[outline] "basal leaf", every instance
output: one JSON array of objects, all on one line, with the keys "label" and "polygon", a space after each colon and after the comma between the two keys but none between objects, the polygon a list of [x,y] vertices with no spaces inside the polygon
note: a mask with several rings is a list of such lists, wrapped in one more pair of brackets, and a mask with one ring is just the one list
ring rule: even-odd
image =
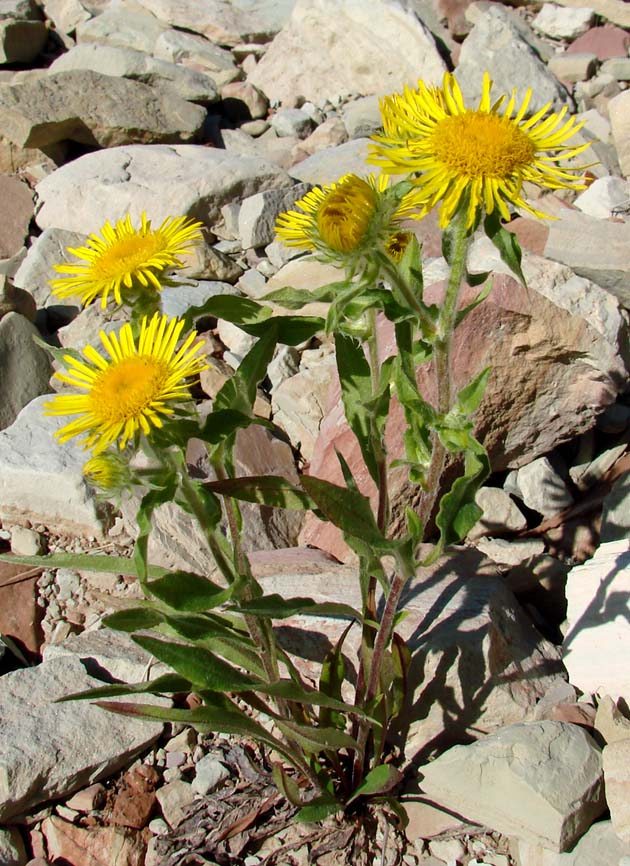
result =
[{"label": "basal leaf", "polygon": [[295,817],[297,821],[305,823],[320,822],[342,810],[343,806],[333,796],[326,795],[310,802],[310,803],[299,810]]},{"label": "basal leaf", "polygon": [[360,797],[368,797],[383,794],[388,792],[403,780],[403,775],[398,769],[391,764],[381,764],[370,771],[365,777],[363,781],[355,790],[346,803],[348,805]]},{"label": "basal leaf", "polygon": [[[33,556],[21,556],[13,554],[0,554],[0,561],[17,564],[21,564],[45,569],[70,568],[81,571],[89,571],[137,577],[135,562],[127,557],[93,554],[56,553],[51,555]],[[150,565],[147,570],[150,577],[158,577],[168,572],[165,567]]]},{"label": "basal leaf", "polygon": [[380,549],[390,549],[392,545],[380,532],[377,525],[368,499],[357,491],[351,490],[311,476],[303,476],[301,480],[303,486],[327,519],[346,533],[367,542]]},{"label": "basal leaf", "polygon": [[311,754],[316,754],[322,751],[343,749],[356,750],[358,745],[355,739],[344,732],[332,727],[322,728],[299,724],[291,720],[281,719],[276,719],[275,724],[284,735],[297,742],[304,751]]},{"label": "basal leaf", "polygon": [[313,500],[303,491],[280,476],[266,475],[264,476],[247,476],[211,482],[205,482],[205,487],[220,495],[232,497],[241,500],[268,506],[296,510],[314,510],[316,506]]},{"label": "basal leaf", "polygon": [[146,588],[153,595],[175,610],[192,612],[209,610],[222,604],[230,598],[232,593],[232,587],[227,588],[221,587],[204,577],[188,572],[176,571],[148,583]]},{"label": "basal leaf", "polygon": [[119,610],[107,615],[103,619],[103,624],[118,631],[131,632],[153,628],[163,622],[164,616],[152,605],[145,603],[144,605],[126,609]]},{"label": "basal leaf", "polygon": [[316,602],[312,599],[306,597],[284,598],[277,594],[271,594],[251,600],[243,601],[231,609],[250,615],[264,617],[272,619],[282,619],[301,614],[324,616],[333,616],[356,619],[360,621],[361,615],[357,610],[346,604],[334,602]]},{"label": "basal leaf", "polygon": [[105,697],[114,697],[132,694],[170,694],[191,691],[192,685],[188,680],[175,674],[165,674],[153,680],[135,684],[119,683],[94,688],[64,696],[55,702],[64,702],[74,700],[92,700]]}]

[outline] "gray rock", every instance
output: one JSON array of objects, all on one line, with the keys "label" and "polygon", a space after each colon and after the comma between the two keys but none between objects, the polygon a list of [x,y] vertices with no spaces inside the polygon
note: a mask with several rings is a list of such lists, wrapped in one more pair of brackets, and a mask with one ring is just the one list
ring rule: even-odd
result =
[{"label": "gray rock", "polygon": [[[289,104],[299,95],[319,104],[341,95],[387,93],[401,89],[406,84],[415,84],[419,78],[436,83],[441,79],[445,66],[429,30],[412,12],[405,11],[396,3],[380,0],[366,4],[360,0],[345,0],[341,4],[332,0],[297,0],[288,23],[276,37],[248,78],[272,100]],[[396,52],[390,50],[391,45],[396,45]]]},{"label": "gray rock", "polygon": [[54,24],[56,29],[64,34],[68,34],[73,33],[78,25],[88,20],[92,17],[91,13],[77,0],[44,0],[44,7],[46,15]]},{"label": "gray rock", "polygon": [[584,52],[568,52],[563,54],[559,54],[551,58],[548,64],[548,69],[561,81],[567,83],[573,83],[585,81],[592,77],[597,68],[598,62],[596,55]]},{"label": "gray rock", "polygon": [[202,795],[206,795],[211,793],[221,786],[230,776],[230,772],[220,760],[212,754],[207,754],[195,766],[195,775],[192,783],[192,787],[195,792]]},{"label": "gray rock", "polygon": [[7,18],[0,20],[0,64],[19,63],[30,63],[40,54],[47,40],[48,32],[44,22],[40,21],[14,20]]},{"label": "gray rock", "polygon": [[211,225],[219,218],[220,208],[225,204],[267,189],[290,187],[292,182],[286,173],[274,165],[257,158],[236,157],[220,150],[193,145],[169,146],[127,146],[88,154],[62,167],[38,184],[39,209],[36,218],[40,228],[57,227],[75,231],[99,231],[106,219],[115,220],[129,212],[135,225],[143,209],[157,225],[169,215],[189,215]]},{"label": "gray rock", "polygon": [[622,57],[617,57],[615,58],[610,58],[602,63],[601,68],[602,74],[607,74],[612,76],[618,81],[630,81],[630,58]]},{"label": "gray rock", "polygon": [[609,695],[605,695],[599,700],[594,724],[595,729],[603,739],[606,744],[617,742],[625,740],[630,740],[630,719],[626,718]]},{"label": "gray rock", "polygon": [[0,20],[6,19],[41,20],[41,11],[34,0],[0,0]]},{"label": "gray rock", "polygon": [[601,542],[610,542],[625,539],[630,536],[630,473],[624,473],[615,482],[612,488],[603,501],[601,536]]},{"label": "gray rock", "polygon": [[32,401],[23,409],[10,427],[0,432],[0,518],[14,524],[28,519],[32,524],[42,524],[58,532],[89,536],[102,536],[103,520],[92,494],[83,480],[82,468],[87,456],[71,441],[63,445],[54,441],[53,434],[69,419],[43,416],[43,404],[50,398],[43,396]]},{"label": "gray rock", "polygon": [[630,272],[627,265],[630,260],[630,223],[615,223],[603,221],[579,212],[564,209],[562,219],[551,222],[544,253],[545,257],[567,265],[579,275],[595,283],[613,295],[626,307],[630,306]]},{"label": "gray rock", "polygon": [[348,134],[351,139],[368,137],[379,130],[382,126],[382,121],[378,96],[374,95],[361,98],[346,105],[343,114],[343,122]]},{"label": "gray rock", "polygon": [[11,552],[17,555],[30,556],[38,555],[44,552],[44,544],[42,536],[40,533],[22,526],[16,526],[11,529]]},{"label": "gray rock", "polygon": [[583,192],[575,199],[574,205],[585,214],[602,219],[609,219],[619,206],[627,206],[630,202],[630,184],[619,177],[605,177],[597,179]]},{"label": "gray rock", "polygon": [[290,171],[293,177],[311,184],[327,184],[348,173],[353,173],[363,177],[374,169],[367,163],[369,139],[359,138],[333,147],[325,148],[316,152],[311,156],[292,167]]},{"label": "gray rock", "polygon": [[630,737],[607,744],[603,750],[603,764],[606,796],[606,800],[610,811],[612,824],[617,835],[626,845],[630,847]]},{"label": "gray rock", "polygon": [[53,265],[77,260],[66,251],[68,247],[77,248],[85,244],[87,238],[86,234],[55,228],[46,228],[39,237],[34,238],[25,258],[15,275],[14,280],[15,285],[31,293],[40,307],[58,303],[57,299],[52,296],[49,280],[55,276]]},{"label": "gray rock", "polygon": [[476,542],[476,547],[490,559],[502,566],[515,566],[528,561],[543,554],[545,547],[543,539],[507,539],[481,538]]},{"label": "gray rock", "polygon": [[529,508],[547,517],[553,516],[571,505],[574,500],[564,480],[547,457],[540,457],[517,470],[515,485],[521,499]]},{"label": "gray rock", "polygon": [[235,3],[226,3],[221,0],[204,0],[204,4],[199,4],[198,0],[139,0],[140,4],[159,19],[172,27],[202,35],[216,44],[231,46],[246,42],[259,42],[264,41],[273,34],[266,30],[266,22],[257,18],[256,11],[242,9]]},{"label": "gray rock", "polygon": [[6,827],[0,828],[0,863],[4,866],[25,866],[28,859],[20,831],[16,828]]},{"label": "gray rock", "polygon": [[188,285],[184,284],[165,287],[161,293],[161,311],[171,317],[181,317],[192,307],[200,306],[210,298],[219,295],[230,295],[239,294],[232,284],[222,282],[201,280],[194,285]]},{"label": "gray rock", "polygon": [[66,795],[109,775],[126,764],[158,737],[163,725],[109,713],[87,702],[53,703],[60,697],[100,685],[100,681],[88,675],[79,659],[70,656],[51,660],[33,668],[16,671],[3,676],[0,698],[0,820],[4,821],[12,816],[33,810],[34,806],[49,799]]},{"label": "gray rock", "polygon": [[610,100],[608,104],[608,110],[614,142],[622,172],[625,177],[630,177],[630,91],[626,90]]},{"label": "gray rock", "polygon": [[284,381],[292,377],[298,372],[300,361],[300,353],[294,346],[279,346],[276,350],[274,357],[268,367],[267,374],[274,390]]},{"label": "gray rock", "polygon": [[9,313],[18,313],[26,318],[31,322],[35,321],[37,310],[37,305],[32,295],[28,292],[15,286],[4,274],[0,274],[0,320]]},{"label": "gray rock", "polygon": [[258,138],[253,138],[240,129],[223,129],[221,133],[225,149],[228,153],[245,156],[253,156],[267,160],[283,168],[289,169],[294,164],[293,153],[293,148],[299,141],[290,137],[278,138],[273,130],[269,130]]},{"label": "gray rock", "polygon": [[152,52],[155,58],[183,66],[201,70],[211,77],[219,87],[242,77],[242,71],[236,66],[232,53],[216,45],[199,35],[178,30],[165,30],[158,37]]},{"label": "gray rock", "polygon": [[76,46],[55,60],[49,68],[52,74],[65,71],[78,70],[89,70],[107,76],[129,78],[160,89],[171,89],[174,94],[185,100],[209,104],[217,101],[219,97],[215,81],[210,76],[178,64],[156,59],[143,52],[132,49],[94,43],[84,43]]},{"label": "gray rock", "polygon": [[[268,112],[269,104],[267,97],[257,88],[247,81],[235,81],[225,85],[221,88],[222,104],[222,111],[228,119],[236,123],[246,120],[265,118]],[[291,135],[290,131],[285,135]]]},{"label": "gray rock", "polygon": [[589,735],[576,725],[550,721],[515,724],[470,745],[454,747],[441,755],[433,762],[420,768],[422,791],[438,803],[477,823],[483,824],[506,835],[514,836],[559,852],[567,850],[605,809],[601,752]]},{"label": "gray rock", "polygon": [[262,298],[267,292],[267,280],[261,272],[255,269],[249,269],[239,278],[238,286],[242,292],[251,298],[256,299]]},{"label": "gray rock", "polygon": [[138,50],[152,54],[157,41],[161,34],[170,28],[136,3],[123,6],[113,5],[91,19],[78,25],[76,29],[77,43],[94,42]]},{"label": "gray rock", "polygon": [[627,537],[621,540],[602,543],[592,559],[572,569],[568,574],[566,587],[568,628],[563,643],[563,657],[572,683],[583,692],[609,694],[615,701],[630,694],[630,672],[625,654],[618,649],[630,645],[630,622],[627,617],[628,599],[630,595],[630,542]]},{"label": "gray rock", "polygon": [[178,272],[182,277],[219,282],[235,283],[243,273],[243,268],[231,257],[205,242],[196,246],[186,260],[186,265]]},{"label": "gray rock", "polygon": [[60,643],[46,645],[43,651],[43,662],[49,662],[56,659],[72,657],[80,660],[89,674],[102,680],[135,683],[154,678],[166,672],[167,668],[135,643],[128,634],[107,628],[103,628],[70,636]]},{"label": "gray rock", "polygon": [[533,20],[532,25],[535,29],[548,36],[559,39],[564,39],[571,41],[587,31],[593,22],[594,18],[593,8],[567,9],[550,2],[545,2],[539,12]]},{"label": "gray rock", "polygon": [[52,370],[50,358],[47,352],[35,343],[34,338],[39,333],[34,325],[23,316],[12,312],[0,318],[0,429],[6,428],[13,423],[22,409],[36,397],[49,392],[49,381]]},{"label": "gray rock", "polygon": [[264,247],[275,238],[275,223],[279,214],[292,208],[296,200],[302,198],[308,191],[310,185],[301,183],[288,190],[271,190],[250,196],[242,201],[238,218],[238,236],[243,249]]},{"label": "gray rock", "polygon": [[481,487],[476,495],[475,501],[483,511],[483,516],[468,534],[468,539],[473,540],[484,535],[500,534],[507,531],[512,532],[523,530],[527,525],[526,519],[508,493],[500,488],[492,487]]},{"label": "gray rock", "polygon": [[515,87],[520,97],[524,96],[528,86],[533,90],[529,110],[530,114],[536,112],[550,101],[557,110],[570,101],[569,95],[546,66],[523,33],[523,25],[519,25],[513,16],[501,6],[492,5],[483,14],[463,43],[459,61],[455,74],[466,99],[475,105],[480,97],[484,71],[488,71],[494,83],[493,95],[509,94]]},{"label": "gray rock", "polygon": [[556,853],[545,848],[522,840],[515,840],[515,847],[518,853],[518,862],[523,866],[630,866],[630,858],[623,855],[630,853],[630,848],[619,839],[614,830],[610,820],[595,822],[577,842],[570,852]]},{"label": "gray rock", "polygon": [[189,103],[170,92],[161,92],[140,82],[103,75],[87,70],[57,73],[33,82],[9,86],[0,90],[0,118],[4,135],[20,147],[43,147],[68,139],[85,144],[109,147],[137,142],[152,143],[189,141],[199,136],[207,114],[202,107]]},{"label": "gray rock", "polygon": [[156,796],[161,809],[163,817],[172,829],[176,828],[186,816],[189,808],[194,801],[196,793],[191,784],[182,780],[177,780],[164,785],[156,791]]},{"label": "gray rock", "polygon": [[292,136],[302,139],[307,137],[313,129],[313,124],[311,118],[302,110],[294,108],[281,109],[272,115],[270,123],[276,133],[279,137]]}]

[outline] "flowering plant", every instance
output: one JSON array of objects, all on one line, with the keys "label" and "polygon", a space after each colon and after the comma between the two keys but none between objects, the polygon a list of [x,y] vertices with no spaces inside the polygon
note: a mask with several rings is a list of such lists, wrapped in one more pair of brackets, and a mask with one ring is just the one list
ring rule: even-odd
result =
[{"label": "flowering plant", "polygon": [[[403,587],[450,544],[462,539],[481,515],[474,496],[490,470],[486,449],[474,436],[472,419],[491,371],[484,369],[456,394],[451,384],[450,357],[453,332],[489,292],[488,275],[467,274],[467,251],[475,230],[483,230],[521,281],[519,244],[502,224],[516,207],[541,216],[524,198],[525,181],[549,189],[582,189],[581,170],[559,166],[587,147],[565,145],[580,124],[544,108],[527,118],[530,91],[516,111],[516,95],[491,102],[491,82],[486,75],[478,107],[467,108],[454,76],[447,74],[441,87],[424,85],[382,99],[383,133],[374,136],[370,160],[383,173],[363,178],[350,174],[329,185],[313,189],[277,220],[278,238],[340,268],[340,280],[311,292],[285,287],[263,299],[294,312],[316,299],[329,304],[326,319],[290,314],[273,317],[271,307],[242,297],[215,297],[176,321],[160,313],[160,290],[200,234],[200,225],[182,217],[167,220],[155,231],[144,215],[137,229],[128,216],[72,252],[83,263],[57,266],[66,276],[52,281],[57,296],[130,305],[131,319],[116,333],[101,333],[102,351],[60,352],[65,371],[55,375],[80,393],[59,393],[47,404],[49,414],[74,417],[56,434],[61,441],[76,437],[91,454],[85,465],[85,478],[110,497],[134,485],[141,494],[134,559],[123,568],[133,569],[145,592],[144,602],[106,617],[110,626],[124,631],[173,671],[148,682],[106,686],[75,697],[98,698],[112,712],[187,723],[206,730],[245,734],[267,745],[276,756],[274,780],[305,821],[319,819],[367,797],[386,798],[402,777],[390,753],[388,734],[404,703],[409,651],[396,632]],[[271,423],[253,414],[256,391],[279,344],[296,345],[322,331],[333,336],[345,415],[379,495],[375,509],[361,491],[342,455],[343,486],[304,474],[298,487],[279,476],[235,477],[234,440],[239,428]],[[240,501],[312,512],[338,526],[357,557],[362,609],[339,603],[265,595],[242,548]],[[199,521],[221,578],[153,567],[146,558],[154,508],[173,500]],[[203,418],[197,416],[189,387],[207,364],[191,324],[202,315],[227,319],[258,339]],[[298,660],[279,643],[273,622],[299,614],[340,617],[349,623],[323,661],[316,689],[306,681]],[[406,529],[395,536],[391,527],[385,426],[393,397],[402,405],[406,422],[403,464],[420,493],[418,509],[406,508]],[[407,224],[437,207],[450,274],[441,304],[424,302],[421,246]],[[196,693],[200,703],[195,709],[107,702],[112,695]],[[217,480],[202,482],[189,475],[184,454],[192,437],[204,442]],[[349,700],[342,651],[353,622],[362,630],[357,675]],[[378,342],[377,315],[393,322],[397,352],[383,361]],[[417,384],[417,367],[432,361],[437,395],[434,405],[426,401]],[[82,568],[120,570],[121,562],[91,555],[81,559]],[[442,496],[444,467],[450,458],[458,459],[461,472]],[[438,532],[430,557],[418,561],[432,515]],[[459,307],[463,283],[484,285],[471,305]],[[140,449],[147,456],[141,469],[134,458]]]}]

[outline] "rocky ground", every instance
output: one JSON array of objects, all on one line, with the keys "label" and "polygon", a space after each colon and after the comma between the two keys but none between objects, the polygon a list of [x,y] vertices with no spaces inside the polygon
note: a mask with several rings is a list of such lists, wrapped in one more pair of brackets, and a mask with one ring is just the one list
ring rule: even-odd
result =
[{"label": "rocky ground", "polygon": [[[109,218],[187,214],[204,222],[205,240],[186,269],[186,285],[163,290],[163,310],[174,316],[216,294],[262,295],[281,286],[317,287],[335,278],[336,272],[274,242],[274,218],[315,183],[329,182],[346,172],[366,173],[367,137],[379,128],[378,95],[453,68],[468,99],[477,98],[486,68],[500,92],[533,87],[532,110],[549,101],[581,116],[592,156],[589,188],[579,194],[546,194],[539,207],[561,219],[545,224],[517,215],[509,225],[523,245],[527,290],[514,281],[483,238],[474,244],[469,271],[495,270],[492,295],[459,329],[454,361],[456,383],[491,363],[493,375],[476,423],[495,470],[478,497],[485,515],[464,544],[408,590],[405,636],[415,652],[410,713],[404,723],[412,771],[402,797],[409,821],[405,836],[373,814],[374,843],[365,861],[354,824],[331,820],[323,826],[290,824],[291,810],[270,785],[268,758],[251,743],[170,726],[119,720],[88,704],[51,704],[52,699],[106,680],[140,681],[152,668],[152,659],[124,637],[100,626],[103,615],[138,596],[138,588],[125,574],[0,565],[0,866],[156,866],[375,863],[435,866],[627,866],[630,862],[630,541],[630,393],[628,389],[630,274],[630,5],[620,0],[564,0],[526,5],[463,0],[69,0],[0,0],[0,405],[0,546],[17,554],[98,551],[128,556],[134,533],[134,501],[124,501],[120,511],[105,510],[82,482],[83,453],[52,441],[61,420],[42,416],[42,403],[50,390],[51,360],[32,335],[65,347],[82,347],[117,317],[57,303],[48,286],[53,267]],[[331,343],[318,340],[277,351],[256,408],[276,424],[277,436],[257,427],[240,432],[237,457],[241,474],[276,473],[296,481],[302,470],[335,480],[337,447],[361,477],[357,447],[344,425]],[[270,590],[352,601],[357,582],[352,558],[336,530],[299,515],[252,507],[246,513],[245,539],[257,576]],[[155,563],[212,570],[211,558],[185,514],[173,506],[159,509],[150,553]],[[212,367],[203,374],[198,399],[209,402],[253,341],[227,321],[207,320],[204,334]],[[414,227],[424,244],[426,295],[438,295],[445,272],[435,220],[431,215]],[[401,414],[394,406],[388,426],[389,454],[400,455]],[[401,474],[393,485],[394,514],[403,514],[411,495]],[[313,621],[297,617],[292,624],[294,641],[312,640]],[[333,640],[339,623],[323,620],[315,638]],[[202,457],[191,444],[188,462],[207,473]],[[392,335],[382,323],[384,351]]]}]

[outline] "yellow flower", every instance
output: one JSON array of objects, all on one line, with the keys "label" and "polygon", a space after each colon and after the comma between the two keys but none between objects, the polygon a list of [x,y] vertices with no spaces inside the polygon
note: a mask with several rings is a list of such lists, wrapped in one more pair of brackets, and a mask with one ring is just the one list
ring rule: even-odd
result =
[{"label": "yellow flower", "polygon": [[299,210],[291,210],[280,215],[276,223],[276,234],[286,245],[306,249],[323,254],[331,260],[342,264],[346,264],[374,248],[375,244],[385,244],[390,235],[397,230],[397,222],[408,216],[413,206],[411,199],[415,194],[408,194],[401,199],[387,194],[388,178],[384,176],[376,177],[372,175],[365,180],[353,174],[347,174],[334,183],[313,189],[295,204]]},{"label": "yellow flower", "polygon": [[116,454],[107,453],[92,457],[83,466],[83,475],[90,484],[102,491],[109,493],[121,491],[129,485],[131,476],[127,462]]},{"label": "yellow flower", "polygon": [[55,296],[61,298],[79,296],[84,305],[90,304],[97,296],[101,295],[101,305],[104,310],[111,293],[118,305],[122,304],[123,290],[161,290],[161,281],[166,273],[183,266],[179,256],[190,252],[191,246],[201,238],[201,224],[184,217],[169,217],[156,229],[151,229],[151,223],[142,212],[140,228],[133,228],[130,215],[113,225],[108,221],[101,230],[101,236],[91,233],[85,247],[67,249],[83,262],[79,264],[68,263],[54,266],[57,272],[70,275],[50,281]]},{"label": "yellow flower", "polygon": [[491,214],[497,208],[503,219],[509,219],[508,202],[541,218],[546,215],[528,205],[520,193],[526,180],[547,189],[584,189],[583,178],[578,169],[562,168],[558,163],[584,151],[589,145],[566,146],[565,141],[584,125],[573,118],[565,119],[566,107],[556,114],[548,114],[550,103],[528,119],[524,117],[531,98],[531,88],[527,91],[517,114],[515,90],[504,107],[505,95],[492,103],[490,97],[492,83],[487,72],[484,76],[482,95],[477,109],[466,108],[458,82],[447,72],[442,87],[427,87],[421,80],[416,91],[406,87],[403,93],[385,97],[381,102],[384,133],[374,137],[370,162],[380,165],[385,174],[420,173],[416,180],[421,206],[419,217],[423,216],[440,202],[440,226],[447,227],[463,199],[467,201],[467,227],[472,226],[481,207]]},{"label": "yellow flower", "polygon": [[197,332],[192,331],[177,351],[177,344],[185,322],[156,313],[148,323],[145,317],[136,346],[130,323],[123,325],[119,332],[108,335],[101,330],[100,337],[109,358],[105,358],[89,345],[83,350],[85,362],[68,355],[64,356],[68,372],[56,373],[57,378],[86,392],[81,394],[58,394],[45,405],[46,414],[55,416],[74,415],[79,416],[56,432],[56,437],[62,442],[81,436],[81,445],[98,455],[115,442],[121,449],[140,432],[148,436],[153,428],[162,426],[164,417],[174,413],[172,404],[190,399],[189,389],[184,380],[188,377],[197,375],[208,366],[202,358],[196,357],[203,344],[193,345]]}]

